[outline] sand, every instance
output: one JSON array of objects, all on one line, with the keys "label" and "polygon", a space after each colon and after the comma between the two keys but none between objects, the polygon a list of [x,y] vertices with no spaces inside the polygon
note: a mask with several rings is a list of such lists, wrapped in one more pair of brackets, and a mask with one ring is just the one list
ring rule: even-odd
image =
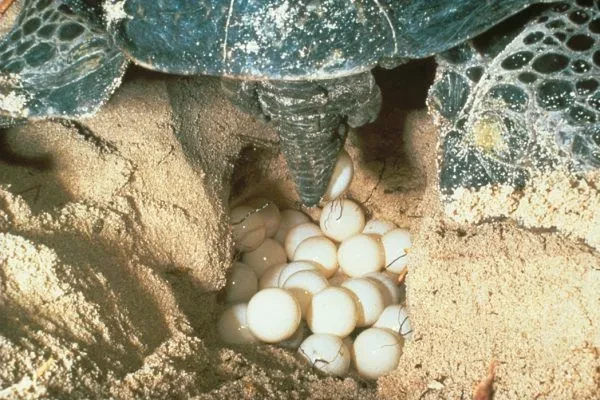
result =
[{"label": "sand", "polygon": [[74,398],[319,399],[470,399],[476,384],[487,376],[489,363],[496,361],[495,399],[600,399],[600,256],[577,235],[522,228],[511,219],[457,221],[446,214],[436,189],[437,131],[423,107],[426,83],[431,76],[431,63],[418,63],[380,75],[385,105],[378,122],[350,133],[346,146],[357,171],[348,196],[362,203],[370,216],[390,219],[415,234],[407,284],[407,299],[416,340],[406,343],[399,369],[374,383],[351,375],[344,379],[326,377],[310,368],[292,352],[272,346],[226,346],[219,341],[214,326],[222,307],[218,297],[234,254],[226,217],[229,206],[257,194],[270,196],[283,208],[299,205],[271,127],[236,110],[221,96],[218,79],[170,77],[133,70],[111,100],[96,116],[74,123],[48,121],[10,129],[1,136],[4,162],[0,163],[0,399]]}]

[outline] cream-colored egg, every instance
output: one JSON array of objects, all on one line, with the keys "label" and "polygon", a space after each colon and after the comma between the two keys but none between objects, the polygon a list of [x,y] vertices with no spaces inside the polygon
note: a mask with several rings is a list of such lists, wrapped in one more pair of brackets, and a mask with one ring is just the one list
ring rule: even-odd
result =
[{"label": "cream-colored egg", "polygon": [[346,288],[354,294],[356,303],[358,306],[358,312],[357,327],[364,327],[369,326],[375,323],[385,308],[384,297],[380,289],[376,283],[366,278],[353,278],[342,283],[341,287]]},{"label": "cream-colored egg", "polygon": [[390,221],[386,220],[381,220],[373,219],[368,221],[365,226],[362,233],[367,234],[373,234],[382,235],[392,230],[397,228],[396,224]]},{"label": "cream-colored egg", "polygon": [[354,169],[352,160],[346,151],[342,150],[339,155],[336,163],[329,183],[324,195],[324,199],[328,201],[337,198],[344,193],[351,183],[354,173]]},{"label": "cream-colored egg", "polygon": [[370,379],[376,379],[396,369],[399,363],[400,357],[402,353],[403,343],[403,339],[398,335],[386,329],[376,328],[369,328],[359,334],[354,341],[353,354],[354,364],[359,374],[364,377]]},{"label": "cream-colored egg", "polygon": [[304,340],[300,346],[299,353],[314,367],[329,375],[340,376],[344,376],[349,370],[351,359],[351,354],[349,350],[340,338],[336,336],[328,334],[313,334]]},{"label": "cream-colored egg", "polygon": [[337,247],[335,243],[329,239],[323,236],[316,236],[304,240],[298,245],[294,253],[293,261],[304,260],[312,261],[320,265],[323,269],[321,271],[326,278],[333,276],[338,269],[337,252]]},{"label": "cream-colored egg", "polygon": [[382,244],[378,236],[374,235],[357,234],[343,241],[338,250],[338,262],[342,272],[351,277],[360,277],[370,273],[379,271],[384,267],[385,257]]},{"label": "cream-colored egg", "polygon": [[227,308],[220,317],[217,323],[217,330],[222,341],[229,344],[241,344],[258,343],[257,339],[250,330],[247,323],[247,303],[238,303]]},{"label": "cream-colored egg", "polygon": [[289,277],[298,272],[308,270],[312,271],[321,272],[322,268],[321,266],[311,261],[293,261],[286,265],[282,270],[279,275],[277,287],[282,287],[285,282]]},{"label": "cream-colored egg", "polygon": [[259,247],[252,251],[243,253],[242,258],[242,262],[253,268],[258,278],[260,279],[267,269],[275,265],[281,264],[287,262],[285,251],[281,245],[273,239],[267,238]]},{"label": "cream-colored egg", "polygon": [[228,273],[228,277],[224,292],[225,301],[229,303],[244,302],[248,302],[253,295],[258,291],[258,282],[257,277],[253,269],[245,264],[236,261]]},{"label": "cream-colored egg", "polygon": [[302,223],[290,229],[285,239],[284,245],[287,256],[289,260],[293,260],[294,254],[299,244],[305,240],[312,237],[323,236],[323,233],[319,227],[315,224],[311,222],[306,223]]},{"label": "cream-colored egg", "polygon": [[258,289],[261,290],[267,288],[275,287],[279,287],[279,280],[281,272],[288,264],[286,263],[282,263],[277,265],[270,267],[265,271],[259,281]]},{"label": "cream-colored egg", "polygon": [[319,272],[308,270],[297,272],[292,275],[283,283],[282,288],[285,289],[293,295],[299,303],[303,317],[306,316],[307,309],[314,294],[318,293],[329,285],[327,279]]},{"label": "cream-colored egg", "polygon": [[257,214],[263,218],[265,225],[267,237],[273,237],[278,231],[281,219],[280,211],[277,206],[273,201],[263,197],[256,197],[249,199],[245,204],[256,210]]},{"label": "cream-colored egg", "polygon": [[320,227],[324,235],[336,241],[340,242],[351,236],[361,232],[365,225],[365,218],[364,213],[358,204],[348,199],[339,199],[327,203],[323,208],[320,218]]},{"label": "cream-colored egg", "polygon": [[234,243],[237,250],[242,251],[252,251],[259,247],[262,244],[266,237],[266,229],[264,221],[251,207],[245,206],[239,206],[230,211],[230,222],[232,229]]},{"label": "cream-colored egg", "polygon": [[383,293],[386,307],[390,305],[397,304],[400,302],[400,298],[401,292],[399,287],[396,283],[397,280],[391,278],[382,272],[375,272],[364,275],[364,277],[379,283]]},{"label": "cream-colored egg", "polygon": [[396,273],[401,273],[407,266],[409,257],[408,256],[408,251],[412,245],[409,232],[405,229],[398,228],[388,232],[382,236],[382,242],[385,253],[385,268],[390,271]]},{"label": "cream-colored egg", "polygon": [[399,304],[391,305],[385,308],[373,326],[379,328],[389,329],[400,335],[408,340],[412,340],[412,328],[405,307]]},{"label": "cream-colored egg", "polygon": [[291,294],[284,290],[279,288],[269,288],[257,292],[252,298],[248,304],[247,313],[247,323],[250,330],[256,337],[264,342],[271,343],[279,342],[289,338],[295,333],[299,326],[301,319],[301,312],[299,304]]},{"label": "cream-colored egg", "polygon": [[297,210],[288,209],[280,212],[280,221],[279,228],[274,237],[275,240],[284,245],[287,234],[290,229],[294,227],[303,223],[310,222],[311,220],[309,216],[302,212]]},{"label": "cream-colored egg", "polygon": [[344,288],[329,286],[313,296],[307,311],[306,318],[309,326],[313,333],[326,333],[342,337],[349,335],[355,329],[358,316],[358,308],[354,300],[351,292]]}]

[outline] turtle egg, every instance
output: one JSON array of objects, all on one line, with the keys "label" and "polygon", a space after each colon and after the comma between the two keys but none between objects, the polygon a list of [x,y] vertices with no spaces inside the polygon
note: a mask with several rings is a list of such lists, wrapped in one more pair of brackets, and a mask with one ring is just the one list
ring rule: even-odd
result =
[{"label": "turtle egg", "polygon": [[257,276],[252,268],[240,262],[235,262],[229,272],[229,276],[224,291],[225,297],[225,301],[229,303],[246,302],[257,292],[258,288]]},{"label": "turtle egg", "polygon": [[385,220],[380,220],[374,219],[367,222],[364,228],[362,233],[367,234],[373,234],[382,235],[392,230],[398,228],[393,222]]},{"label": "turtle egg", "polygon": [[375,272],[364,275],[366,276],[364,277],[379,283],[383,293],[386,306],[396,304],[400,302],[401,294],[401,290],[397,285],[395,280],[391,278],[384,273],[380,272]]},{"label": "turtle egg", "polygon": [[342,150],[339,155],[336,163],[329,183],[324,195],[324,200],[332,200],[338,198],[349,186],[353,177],[354,171],[352,160],[346,151]]},{"label": "turtle egg", "polygon": [[293,335],[299,327],[301,319],[301,311],[298,303],[292,295],[283,289],[275,288],[269,288],[260,291],[254,295],[248,304],[247,313],[247,323],[250,330],[256,337],[264,342],[271,343],[275,343],[287,339]]},{"label": "turtle egg", "polygon": [[286,263],[282,263],[277,265],[270,267],[265,271],[259,281],[258,288],[260,290],[267,288],[274,287],[279,287],[279,279],[281,272],[288,264]]},{"label": "turtle egg", "polygon": [[295,261],[288,264],[281,270],[276,287],[282,287],[286,280],[294,274],[301,271],[308,270],[320,272],[322,268],[317,264],[311,261],[305,260],[301,260],[299,261]]},{"label": "turtle egg", "polygon": [[245,206],[239,206],[230,211],[230,221],[233,235],[233,239],[237,250],[242,251],[251,251],[256,249],[262,244],[266,237],[266,230],[264,220],[251,207]]},{"label": "turtle egg", "polygon": [[287,261],[285,252],[282,246],[275,240],[267,238],[259,247],[252,251],[244,253],[242,256],[242,262],[252,267],[258,278],[261,278],[262,276],[269,267],[283,263]]},{"label": "turtle egg", "polygon": [[315,224],[311,222],[306,223],[302,223],[294,227],[289,230],[285,239],[284,245],[285,249],[288,259],[293,259],[294,254],[299,244],[303,241],[311,237],[319,236],[323,236],[323,233],[319,227]]},{"label": "turtle egg", "polygon": [[379,328],[384,328],[393,331],[408,340],[412,340],[412,328],[405,308],[399,304],[387,306],[373,326]]},{"label": "turtle egg", "polygon": [[249,328],[247,322],[247,313],[248,303],[238,303],[227,308],[220,317],[217,323],[217,330],[221,339],[226,343],[231,344],[240,344],[257,343],[258,341]]},{"label": "turtle egg", "polygon": [[340,242],[349,237],[361,232],[365,224],[365,217],[363,211],[357,203],[347,199],[339,199],[327,203],[324,207],[320,217],[320,226],[324,235],[336,241]]},{"label": "turtle egg", "polygon": [[359,277],[372,272],[376,272],[384,268],[385,256],[382,245],[378,237],[374,235],[357,234],[343,241],[338,250],[338,262],[340,267],[345,274],[351,277]]},{"label": "turtle egg", "polygon": [[355,329],[358,316],[358,310],[352,294],[346,289],[339,287],[333,287],[329,286],[313,296],[307,312],[306,319],[309,326],[313,333],[326,333],[342,337],[349,335]]},{"label": "turtle egg", "polygon": [[354,341],[353,354],[354,363],[359,374],[366,378],[375,379],[396,369],[399,363],[400,357],[402,353],[403,339],[398,335],[388,330],[379,328],[369,328],[359,334]]},{"label": "turtle egg", "polygon": [[317,293],[329,286],[327,279],[321,274],[317,272],[309,270],[306,270],[297,272],[292,275],[283,283],[282,288],[285,289],[295,297],[299,304],[303,316],[305,316],[312,297]]},{"label": "turtle egg", "polygon": [[341,287],[345,288],[352,292],[355,296],[355,300],[358,307],[358,317],[356,327],[362,327],[369,326],[375,323],[385,308],[384,297],[376,283],[366,278],[353,278],[342,283]]},{"label": "turtle egg", "polygon": [[300,224],[311,221],[309,216],[300,211],[288,209],[280,212],[280,221],[279,228],[274,237],[274,239],[283,245],[285,243],[285,239],[289,230],[294,227]]},{"label": "turtle egg", "polygon": [[348,372],[351,360],[351,354],[348,348],[339,337],[328,334],[313,334],[304,340],[300,346],[299,353],[309,361],[312,366],[329,375],[342,376]]},{"label": "turtle egg", "polygon": [[280,212],[276,204],[272,201],[266,198],[262,197],[256,197],[248,200],[245,204],[256,210],[256,213],[263,218],[265,224],[266,232],[266,237],[273,237],[277,232],[279,228],[281,217]]},{"label": "turtle egg", "polygon": [[295,250],[293,260],[306,260],[315,262],[323,267],[321,272],[328,278],[334,275],[338,268],[337,253],[337,248],[334,242],[323,236],[317,236],[306,239],[299,244]]},{"label": "turtle egg", "polygon": [[401,273],[406,267],[408,263],[408,250],[412,245],[409,232],[407,230],[398,228],[390,231],[383,235],[381,238],[385,253],[385,268],[389,271],[396,273]]}]

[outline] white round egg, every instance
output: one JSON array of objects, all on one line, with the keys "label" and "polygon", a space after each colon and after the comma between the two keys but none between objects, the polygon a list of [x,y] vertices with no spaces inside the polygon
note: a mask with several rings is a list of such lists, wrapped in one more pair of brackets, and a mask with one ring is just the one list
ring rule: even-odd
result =
[{"label": "white round egg", "polygon": [[314,294],[318,293],[329,285],[327,280],[323,275],[318,272],[309,270],[306,270],[297,272],[292,275],[283,283],[282,288],[285,289],[293,295],[299,303],[303,317],[306,316],[307,309]]},{"label": "white round egg", "polygon": [[323,236],[317,236],[308,238],[301,242],[297,247],[294,253],[293,259],[294,261],[303,260],[313,261],[321,266],[322,268],[321,272],[325,275],[326,278],[333,276],[338,269],[337,252],[337,247],[333,241]]},{"label": "white round egg", "polygon": [[232,229],[234,243],[237,250],[242,251],[252,251],[259,247],[262,244],[266,237],[266,229],[264,221],[251,207],[245,206],[239,206],[230,211],[230,222]]},{"label": "white round egg", "polygon": [[364,327],[369,326],[375,323],[385,308],[384,297],[380,289],[377,284],[370,280],[365,278],[353,278],[342,283],[341,287],[346,288],[354,294],[356,303],[358,306],[358,317],[356,327]]},{"label": "white round egg", "polygon": [[387,220],[383,220],[373,219],[368,221],[365,226],[362,233],[367,234],[373,234],[382,235],[392,230],[397,228],[396,224]]},{"label": "white round egg", "polygon": [[412,328],[405,307],[399,304],[391,305],[385,308],[373,326],[374,327],[388,329],[398,334],[407,340],[412,340]]},{"label": "white round egg", "polygon": [[349,335],[355,329],[358,316],[358,308],[351,293],[345,288],[329,286],[313,296],[306,314],[306,319],[310,328],[313,333],[326,333],[342,337]]},{"label": "white round egg", "polygon": [[252,251],[243,253],[242,258],[242,262],[253,268],[258,278],[260,279],[267,269],[275,265],[281,264],[287,262],[285,251],[281,245],[276,241],[268,237],[259,247]]},{"label": "white round egg", "polygon": [[279,276],[277,287],[282,287],[285,282],[289,277],[298,272],[308,270],[313,271],[320,272],[322,268],[317,264],[311,261],[300,260],[291,262],[284,267],[280,273]]},{"label": "white round egg", "polygon": [[326,203],[320,217],[319,225],[324,235],[336,241],[340,242],[349,237],[361,232],[365,224],[365,216],[360,206],[356,203],[348,199],[339,199]]},{"label": "white round egg", "polygon": [[247,323],[250,330],[257,338],[264,342],[271,343],[275,343],[289,338],[295,333],[299,326],[301,319],[301,312],[299,304],[292,295],[283,289],[275,288],[269,288],[257,292],[252,298],[248,304],[247,313]]},{"label": "white round egg", "polygon": [[412,245],[409,232],[405,229],[398,228],[390,231],[383,235],[381,238],[385,253],[385,268],[390,271],[399,274],[407,267],[408,261],[408,252]]},{"label": "white round egg", "polygon": [[329,183],[324,195],[324,200],[332,200],[337,198],[343,194],[349,186],[352,180],[354,173],[354,169],[352,160],[349,155],[345,150],[342,150],[339,155],[336,163]]},{"label": "white round egg", "polygon": [[217,323],[217,330],[222,341],[229,344],[241,344],[258,343],[257,339],[250,330],[247,323],[247,303],[238,303],[227,308],[221,315]]},{"label": "white round egg", "polygon": [[280,211],[277,206],[273,201],[263,197],[256,197],[249,199],[245,204],[256,210],[256,213],[264,220],[266,231],[266,237],[273,237],[278,231],[281,219]]},{"label": "white round egg", "polygon": [[376,379],[396,369],[399,363],[400,357],[402,353],[403,339],[398,335],[386,329],[374,328],[369,328],[359,334],[354,341],[353,354],[354,364],[359,374],[364,377],[370,379]]},{"label": "white round egg", "polygon": [[280,244],[284,245],[287,234],[290,229],[300,224],[305,223],[311,221],[309,216],[302,212],[297,210],[288,209],[280,212],[280,221],[279,228],[274,237]]},{"label": "white round egg", "polygon": [[285,239],[284,245],[287,257],[291,260],[293,259],[296,249],[300,243],[307,239],[312,237],[323,236],[323,233],[319,227],[315,224],[311,222],[298,224],[289,230]]},{"label": "white round egg", "polygon": [[369,273],[376,272],[380,270],[384,267],[385,257],[382,244],[378,236],[374,235],[357,234],[343,241],[338,250],[338,262],[342,272],[351,277],[360,277]]},{"label": "white round egg", "polygon": [[395,280],[386,274],[382,272],[375,272],[364,275],[364,277],[379,283],[383,293],[386,307],[390,305],[397,304],[401,301],[401,292],[400,287],[396,284],[397,280]]},{"label": "white round egg", "polygon": [[224,292],[225,301],[229,303],[244,302],[248,302],[253,295],[258,291],[258,282],[257,277],[253,269],[242,263],[236,261],[228,272],[228,277]]},{"label": "white round egg", "polygon": [[336,336],[328,334],[313,334],[305,339],[300,346],[299,353],[314,367],[329,375],[340,376],[344,376],[349,370],[351,359],[351,354],[349,350],[340,338]]}]

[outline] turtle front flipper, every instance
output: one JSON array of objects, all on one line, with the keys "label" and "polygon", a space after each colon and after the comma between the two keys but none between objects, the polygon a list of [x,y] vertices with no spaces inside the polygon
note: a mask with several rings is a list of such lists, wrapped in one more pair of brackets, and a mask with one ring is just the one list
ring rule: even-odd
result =
[{"label": "turtle front flipper", "polygon": [[71,7],[64,1],[38,0],[24,0],[22,10],[13,28],[0,42],[0,126],[5,126],[21,119],[36,119],[52,117],[69,118],[92,114],[104,103],[120,83],[126,64],[125,58],[115,46],[101,24],[99,18],[93,18],[91,13],[75,13],[72,9],[82,10],[87,9],[83,1],[70,0],[69,4],[77,3],[79,7]]},{"label": "turtle front flipper", "polygon": [[229,80],[224,81],[225,92],[231,97],[233,103],[247,112],[262,114],[274,122],[280,139],[280,146],[302,202],[305,206],[314,206],[320,201],[326,190],[334,167],[345,140],[348,126],[356,127],[372,121],[377,117],[381,103],[381,93],[370,72],[340,78],[325,80],[303,81],[286,81],[278,80],[249,82]]}]

